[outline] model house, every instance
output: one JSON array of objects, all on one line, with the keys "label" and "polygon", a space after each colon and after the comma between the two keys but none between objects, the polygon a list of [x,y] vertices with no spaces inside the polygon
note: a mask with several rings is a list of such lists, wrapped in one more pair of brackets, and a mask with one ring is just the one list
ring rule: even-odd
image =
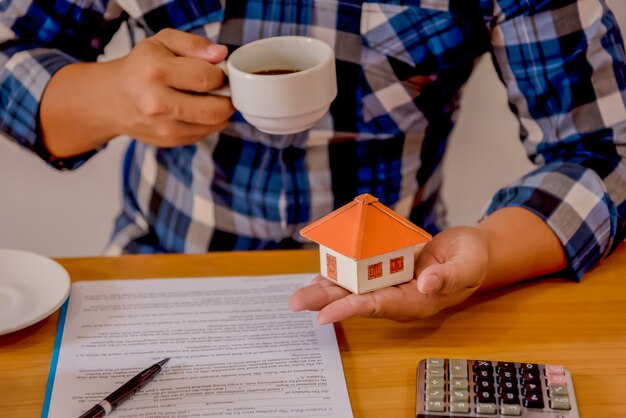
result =
[{"label": "model house", "polygon": [[418,246],[422,246],[432,238],[430,234],[410,222],[379,202],[373,195],[364,194],[357,197],[351,202],[304,228],[300,231],[301,235],[320,245],[320,270],[322,276],[355,293],[360,294],[412,280],[414,269],[414,256]]}]

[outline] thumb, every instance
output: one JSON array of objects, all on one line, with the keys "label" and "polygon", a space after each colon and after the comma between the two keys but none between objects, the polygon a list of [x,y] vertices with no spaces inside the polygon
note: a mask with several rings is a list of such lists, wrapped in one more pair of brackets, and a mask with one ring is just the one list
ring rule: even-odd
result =
[{"label": "thumb", "polygon": [[160,43],[177,56],[203,59],[211,63],[217,63],[223,61],[228,53],[227,47],[223,45],[213,43],[204,37],[173,29],[163,29],[151,38]]},{"label": "thumb", "polygon": [[444,262],[446,263],[432,265],[421,271],[417,279],[417,287],[419,292],[425,294],[433,294],[437,293],[444,294],[453,294],[460,290],[459,287],[458,273],[456,270],[456,265],[451,262]]}]

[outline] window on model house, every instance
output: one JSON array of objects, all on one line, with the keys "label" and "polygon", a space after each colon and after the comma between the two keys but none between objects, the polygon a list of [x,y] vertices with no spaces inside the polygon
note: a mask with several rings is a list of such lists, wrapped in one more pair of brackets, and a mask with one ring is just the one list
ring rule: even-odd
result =
[{"label": "window on model house", "polygon": [[368,265],[368,280],[370,280],[382,277],[382,262],[379,262],[379,263]]},{"label": "window on model house", "polygon": [[328,278],[333,280],[337,280],[337,272],[336,257],[326,253],[327,273]]},{"label": "window on model house", "polygon": [[396,257],[398,258],[394,258],[390,259],[390,271],[393,275],[393,273],[397,273],[403,271],[403,261],[404,257]]}]

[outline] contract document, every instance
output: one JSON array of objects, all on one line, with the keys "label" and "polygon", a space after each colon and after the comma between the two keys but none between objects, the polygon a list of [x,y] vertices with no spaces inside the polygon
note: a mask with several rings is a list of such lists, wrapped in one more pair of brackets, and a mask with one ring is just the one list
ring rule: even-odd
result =
[{"label": "contract document", "polygon": [[288,295],[312,279],[313,274],[293,275],[273,276],[89,281],[74,282],[68,301],[61,310],[42,417],[63,418],[79,416],[142,370],[165,358],[171,359],[155,379],[116,409],[112,416],[120,418],[173,417],[179,418],[195,417],[353,417],[333,325],[317,325],[314,312],[293,313],[287,306]]}]

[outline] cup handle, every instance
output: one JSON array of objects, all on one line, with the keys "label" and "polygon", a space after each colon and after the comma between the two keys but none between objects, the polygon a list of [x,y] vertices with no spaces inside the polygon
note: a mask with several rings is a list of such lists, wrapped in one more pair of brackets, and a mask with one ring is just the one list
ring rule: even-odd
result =
[{"label": "cup handle", "polygon": [[231,90],[229,85],[226,85],[226,86],[210,91],[209,94],[210,95],[225,97],[231,98]]},{"label": "cup handle", "polygon": [[[224,97],[231,97],[231,91],[230,86],[231,85],[227,84],[220,88],[210,91],[209,94],[212,95]],[[225,80],[228,81],[228,76],[227,61],[225,60],[215,64],[215,65],[221,69],[225,74]]]}]

